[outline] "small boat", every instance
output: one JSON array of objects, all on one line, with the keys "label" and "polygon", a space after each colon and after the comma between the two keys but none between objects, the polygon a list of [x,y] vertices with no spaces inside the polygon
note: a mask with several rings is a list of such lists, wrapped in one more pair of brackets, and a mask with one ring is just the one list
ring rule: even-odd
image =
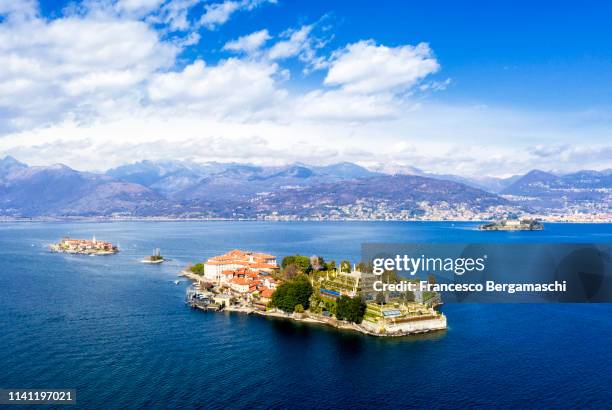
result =
[{"label": "small boat", "polygon": [[181,284],[180,283],[180,281],[178,280],[176,280],[174,281],[175,285]]}]

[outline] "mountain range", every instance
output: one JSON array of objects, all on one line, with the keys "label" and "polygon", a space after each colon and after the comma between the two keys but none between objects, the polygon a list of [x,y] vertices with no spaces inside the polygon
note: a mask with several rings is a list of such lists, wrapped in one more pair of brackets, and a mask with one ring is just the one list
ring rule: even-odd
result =
[{"label": "mountain range", "polygon": [[589,206],[594,210],[609,211],[612,187],[612,169],[601,171],[583,171],[559,176],[551,173],[538,170],[533,170],[502,189],[499,193],[525,206],[540,209],[564,209],[580,206]]},{"label": "mountain range", "polygon": [[412,217],[425,216],[432,210],[480,213],[495,207],[512,211],[563,209],[574,207],[609,211],[612,171],[581,171],[573,174],[559,175],[536,170],[509,178],[466,178],[461,176],[432,174],[411,167],[408,173],[391,175],[369,170],[356,164],[346,162],[324,166],[293,164],[282,166],[260,166],[236,163],[168,161],[142,161],[110,169],[105,174],[78,171],[61,164],[46,166],[29,166],[9,156],[0,160],[0,217],[42,217],[136,216],[251,218],[272,216],[362,218],[366,219],[402,215]]}]

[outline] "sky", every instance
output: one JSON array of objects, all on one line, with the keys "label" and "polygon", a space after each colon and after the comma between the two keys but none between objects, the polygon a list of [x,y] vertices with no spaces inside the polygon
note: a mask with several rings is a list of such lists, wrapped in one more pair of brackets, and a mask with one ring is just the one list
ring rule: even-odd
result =
[{"label": "sky", "polygon": [[0,0],[0,156],[9,155],[34,166],[62,163],[80,170],[99,171],[144,159],[236,162],[276,165],[298,162],[317,165],[348,161],[386,172],[409,172],[415,167],[430,172],[480,176],[507,176],[538,169],[562,173],[581,169],[612,169],[612,24],[612,2],[438,2],[275,0],[105,0],[70,1]]}]

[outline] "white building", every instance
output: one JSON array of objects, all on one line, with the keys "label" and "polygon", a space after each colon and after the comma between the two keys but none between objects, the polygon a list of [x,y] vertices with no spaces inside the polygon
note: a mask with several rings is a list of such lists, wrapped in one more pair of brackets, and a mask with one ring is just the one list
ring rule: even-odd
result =
[{"label": "white building", "polygon": [[268,254],[237,250],[233,250],[225,254],[213,257],[207,260],[204,265],[204,276],[206,280],[218,283],[222,282],[222,275],[224,271],[240,269],[241,268],[249,268],[257,271],[270,273],[278,269],[276,257]]}]

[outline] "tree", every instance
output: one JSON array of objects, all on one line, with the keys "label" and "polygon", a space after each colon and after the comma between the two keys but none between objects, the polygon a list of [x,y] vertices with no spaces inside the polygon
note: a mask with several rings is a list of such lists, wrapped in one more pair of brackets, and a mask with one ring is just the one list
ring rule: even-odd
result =
[{"label": "tree", "polygon": [[312,269],[310,262],[310,258],[305,256],[299,255],[293,255],[284,257],[281,263],[282,268],[284,269],[293,263],[301,273],[306,274],[311,273]]},{"label": "tree", "polygon": [[407,302],[414,302],[415,300],[415,296],[414,292],[410,291],[406,291],[404,294],[404,300]]},{"label": "tree", "polygon": [[366,309],[366,304],[358,296],[351,298],[344,295],[337,299],[336,304],[336,316],[338,320],[346,320],[355,323],[361,323],[363,319]]},{"label": "tree", "polygon": [[350,273],[351,271],[351,265],[350,261],[346,260],[343,260],[340,265],[340,268],[341,272]]},{"label": "tree", "polygon": [[359,262],[356,267],[356,270],[363,273],[367,272],[367,265],[363,262]]},{"label": "tree", "polygon": [[295,256],[293,255],[289,255],[291,256],[286,256],[282,259],[281,266],[284,270],[288,265],[292,264],[295,264]]},{"label": "tree", "polygon": [[394,270],[385,270],[381,276],[381,280],[385,283],[397,283],[399,282],[399,278],[397,274]]},{"label": "tree", "polygon": [[296,263],[292,263],[288,265],[283,269],[283,276],[287,279],[292,279],[298,276],[299,272],[297,266],[294,264]]},{"label": "tree", "polygon": [[336,262],[335,260],[331,260],[326,264],[325,269],[329,271],[334,271],[336,268]]},{"label": "tree", "polygon": [[302,304],[297,304],[294,308],[294,312],[297,313],[302,313],[304,312],[304,308]]},{"label": "tree", "polygon": [[310,298],[310,305],[309,310],[313,313],[321,313],[322,309],[323,303],[321,296],[317,292],[313,292],[313,293]]},{"label": "tree", "polygon": [[298,268],[301,273],[306,274],[310,273],[312,271],[312,267],[310,263],[310,258],[305,256],[297,255],[296,254],[296,258],[295,262]]},{"label": "tree", "polygon": [[194,265],[190,267],[191,272],[192,272],[199,275],[203,275],[204,273],[204,265],[201,263],[199,263]]},{"label": "tree", "polygon": [[280,285],[272,295],[272,305],[288,313],[294,312],[297,305],[301,304],[303,309],[308,309],[313,289],[307,276],[301,275],[292,280],[286,282]]}]

